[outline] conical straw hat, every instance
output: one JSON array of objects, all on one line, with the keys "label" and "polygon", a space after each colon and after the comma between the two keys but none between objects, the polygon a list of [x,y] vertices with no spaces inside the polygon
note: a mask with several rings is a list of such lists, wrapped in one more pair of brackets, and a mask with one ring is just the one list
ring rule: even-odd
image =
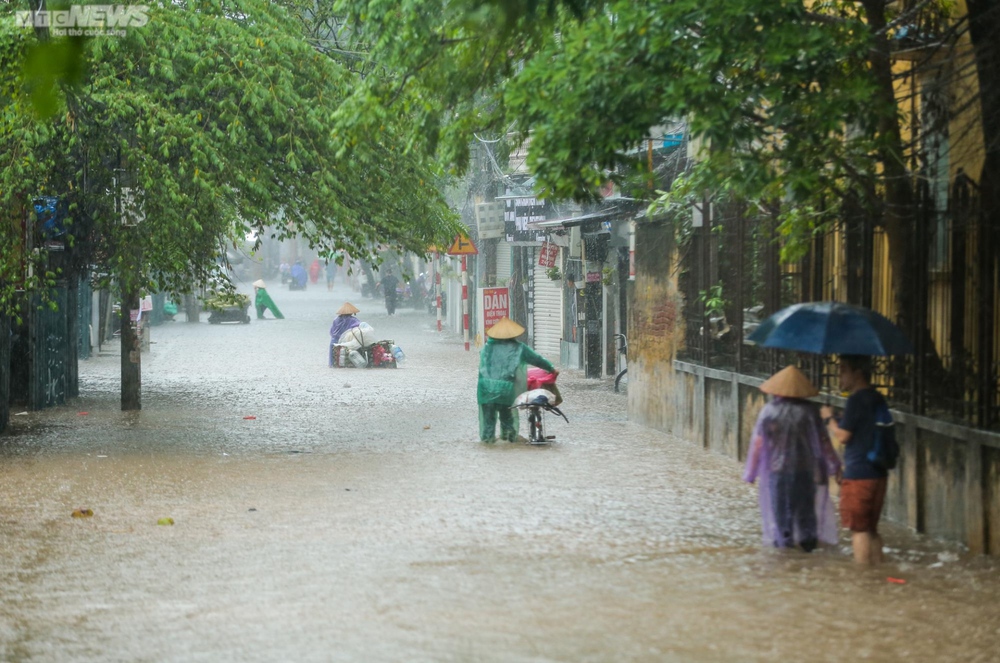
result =
[{"label": "conical straw hat", "polygon": [[361,311],[350,302],[345,302],[336,312],[337,315],[351,315],[356,314]]},{"label": "conical straw hat", "polygon": [[513,339],[519,336],[525,332],[525,328],[507,317],[503,317],[486,332],[487,336],[496,339],[504,340],[509,339]]},{"label": "conical straw hat", "polygon": [[265,283],[262,279],[255,280],[252,285],[254,286],[252,287],[266,289],[266,287]]},{"label": "conical straw hat", "polygon": [[815,396],[820,393],[802,372],[794,366],[788,366],[772,376],[759,387],[762,392],[777,396],[796,398],[807,398]]}]

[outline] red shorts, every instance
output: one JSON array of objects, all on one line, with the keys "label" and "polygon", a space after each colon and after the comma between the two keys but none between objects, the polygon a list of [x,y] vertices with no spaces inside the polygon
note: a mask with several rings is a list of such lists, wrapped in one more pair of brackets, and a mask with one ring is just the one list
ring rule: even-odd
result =
[{"label": "red shorts", "polygon": [[885,498],[887,483],[886,477],[878,479],[843,479],[840,488],[840,510],[842,526],[849,529],[853,532],[867,532],[876,533]]}]

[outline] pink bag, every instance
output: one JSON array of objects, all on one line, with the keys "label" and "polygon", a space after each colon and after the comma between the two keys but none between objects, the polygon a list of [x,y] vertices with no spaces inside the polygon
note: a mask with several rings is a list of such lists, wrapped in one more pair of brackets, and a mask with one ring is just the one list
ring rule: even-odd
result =
[{"label": "pink bag", "polygon": [[555,374],[536,367],[530,367],[527,371],[527,386],[529,390],[541,388],[555,384],[557,376]]}]

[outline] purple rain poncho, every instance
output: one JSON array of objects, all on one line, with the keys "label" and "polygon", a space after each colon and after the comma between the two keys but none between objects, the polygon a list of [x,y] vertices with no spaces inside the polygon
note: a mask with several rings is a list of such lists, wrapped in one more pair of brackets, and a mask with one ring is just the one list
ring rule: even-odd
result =
[{"label": "purple rain poncho", "polygon": [[780,547],[802,546],[808,552],[819,542],[835,545],[838,539],[837,521],[828,489],[829,480],[840,469],[840,461],[822,424],[817,406],[805,400],[776,397],[761,410],[754,429],[743,480],[752,483],[759,479],[759,496],[765,545]]},{"label": "purple rain poncho", "polygon": [[346,314],[344,315],[338,315],[334,320],[330,329],[331,343],[338,343],[342,335],[348,330],[360,326],[360,320],[352,314]]}]

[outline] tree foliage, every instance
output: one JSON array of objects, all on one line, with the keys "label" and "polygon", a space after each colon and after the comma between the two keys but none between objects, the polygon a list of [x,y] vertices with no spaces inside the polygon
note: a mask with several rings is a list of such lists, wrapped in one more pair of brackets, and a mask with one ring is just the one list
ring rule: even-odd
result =
[{"label": "tree foliage", "polygon": [[228,242],[242,243],[247,234],[301,235],[324,254],[344,249],[357,256],[368,255],[379,242],[418,252],[453,235],[454,220],[437,189],[440,174],[424,155],[404,150],[410,127],[388,113],[363,136],[339,136],[334,120],[360,76],[310,43],[301,14],[266,0],[194,0],[150,7],[148,23],[121,36],[96,37],[82,43],[85,66],[80,81],[60,80],[59,110],[46,119],[36,118],[37,89],[48,81],[26,76],[20,64],[40,45],[62,45],[64,39],[3,22],[0,52],[0,93],[4,102],[0,125],[0,201],[7,210],[3,281],[20,281],[22,264],[12,252],[19,244],[20,223],[34,195],[59,195],[70,203],[71,234],[82,260],[132,292],[148,289],[186,291],[210,278]]},{"label": "tree foliage", "polygon": [[389,68],[386,76],[369,78],[350,100],[356,107],[394,102],[415,111],[427,139],[420,145],[459,169],[466,165],[467,145],[475,131],[502,135],[511,127],[531,139],[528,162],[546,196],[592,200],[609,176],[625,181],[645,166],[634,148],[659,127],[681,118],[688,120],[692,145],[701,148],[694,166],[660,202],[683,205],[704,196],[737,198],[780,219],[787,258],[796,257],[817,229],[840,215],[842,203],[864,209],[896,236],[902,233],[892,211],[910,203],[898,113],[889,51],[920,12],[949,13],[951,3],[936,0],[903,3],[781,0],[581,0],[541,3],[531,0],[409,0],[398,4],[369,0],[340,0],[335,4],[372,46],[372,57]]}]

